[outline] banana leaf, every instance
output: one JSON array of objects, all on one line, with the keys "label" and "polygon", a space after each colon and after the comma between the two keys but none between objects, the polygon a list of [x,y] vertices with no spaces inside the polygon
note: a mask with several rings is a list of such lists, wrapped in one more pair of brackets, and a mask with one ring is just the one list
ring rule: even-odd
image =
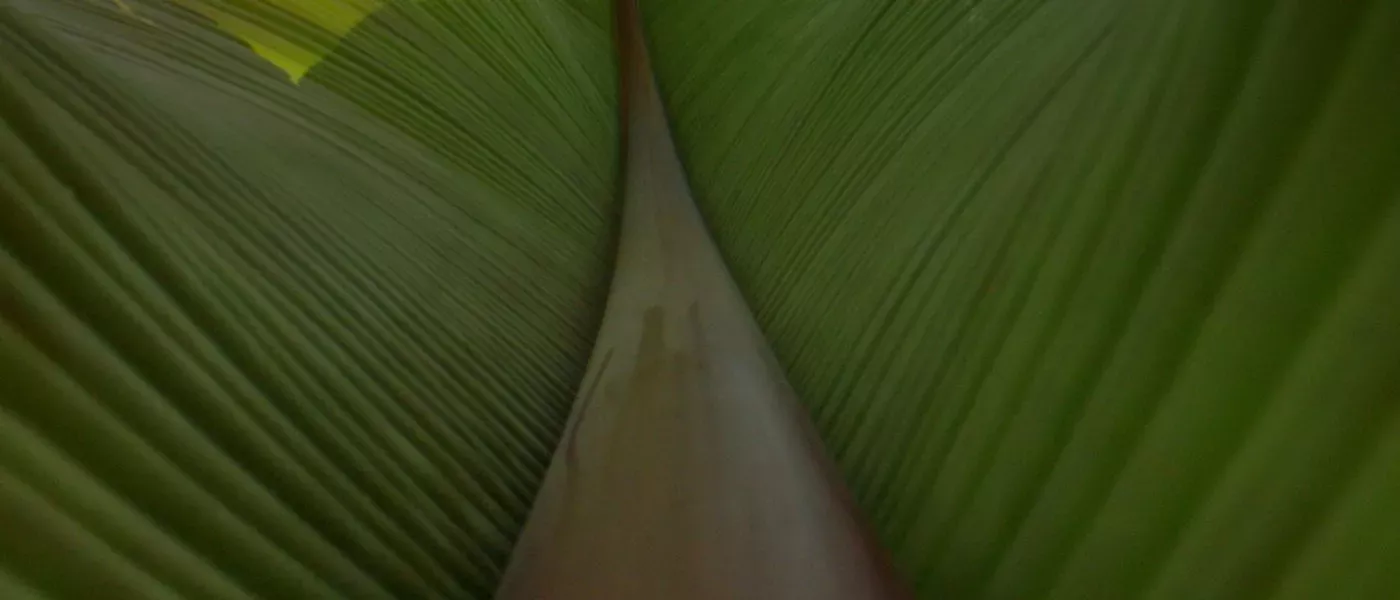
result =
[{"label": "banana leaf", "polygon": [[[859,506],[919,598],[1397,598],[1400,589],[1400,289],[1400,1],[1160,0],[640,0],[656,74],[694,197],[730,271]],[[0,0],[0,598],[491,598],[560,440],[600,325],[613,265],[621,198],[612,4],[607,0]]]}]

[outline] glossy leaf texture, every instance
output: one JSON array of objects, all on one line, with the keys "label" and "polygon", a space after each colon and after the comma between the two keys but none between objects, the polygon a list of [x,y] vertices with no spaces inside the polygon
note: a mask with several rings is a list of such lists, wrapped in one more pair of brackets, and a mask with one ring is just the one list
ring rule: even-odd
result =
[{"label": "glossy leaf texture", "polygon": [[646,11],[657,68],[698,201],[740,285],[875,526],[924,598],[1390,598],[1400,589],[1393,565],[1400,557],[1400,53],[1400,2],[999,0],[786,2],[651,0]]},{"label": "glossy leaf texture", "polygon": [[205,3],[302,45],[306,57],[336,50],[298,85],[220,27],[207,6],[162,1],[6,0],[0,3],[0,210],[0,588],[3,598],[488,598],[558,439],[600,317],[611,246],[617,147],[609,31],[567,2],[388,5],[366,19],[347,39],[264,0]]}]

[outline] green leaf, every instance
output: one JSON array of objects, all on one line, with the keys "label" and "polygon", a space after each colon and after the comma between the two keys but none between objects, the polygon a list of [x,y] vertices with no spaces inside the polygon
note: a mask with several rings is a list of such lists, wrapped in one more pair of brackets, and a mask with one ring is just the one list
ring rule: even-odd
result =
[{"label": "green leaf", "polygon": [[[1400,588],[1400,268],[1400,2],[1287,0],[641,0],[659,77],[692,188],[728,265],[866,514],[921,598],[1393,598]],[[614,61],[608,0],[440,0],[336,3],[283,0],[0,0],[0,574],[0,596],[60,598],[489,598],[559,438],[605,306],[619,198]]]},{"label": "green leaf", "polygon": [[[330,82],[295,84],[199,13],[168,2],[93,3],[87,0],[23,0],[0,5],[0,270],[4,283],[0,331],[0,428],[0,473],[9,481],[0,492],[0,573],[53,597],[200,597],[484,597],[490,594],[557,439],[599,318],[609,260],[616,128],[610,108],[613,75],[606,34],[565,4],[481,5],[474,11],[422,16],[411,4],[375,15],[342,45]],[[442,41],[451,55],[397,55],[384,43],[443,35],[455,22],[498,27],[490,36]],[[387,73],[433,81],[401,94],[372,94]],[[224,9],[262,10],[262,2],[231,2]],[[536,103],[540,89],[569,102]],[[568,35],[537,35],[545,27]]]},{"label": "green leaf", "polygon": [[1101,1],[769,2],[652,0],[648,16],[659,70],[697,196],[732,268],[859,498],[924,598],[1120,598],[1391,597],[1400,586],[1385,564],[1400,552],[1393,469],[1384,475],[1400,416],[1400,250],[1400,3]]}]

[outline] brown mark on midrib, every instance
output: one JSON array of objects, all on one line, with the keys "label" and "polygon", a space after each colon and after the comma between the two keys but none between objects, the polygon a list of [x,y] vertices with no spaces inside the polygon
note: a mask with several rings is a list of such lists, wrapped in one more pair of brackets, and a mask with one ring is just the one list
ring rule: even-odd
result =
[{"label": "brown mark on midrib", "polygon": [[[664,312],[661,306],[652,306],[644,312],[643,325],[634,363],[632,380],[656,369],[660,364],[657,359],[664,356],[665,349],[664,334]],[[578,432],[588,415],[602,383],[608,376],[608,371],[616,348],[609,348],[605,353],[589,385],[580,398],[578,414],[570,425],[565,437],[565,459],[568,473],[576,473],[579,469]]]},{"label": "brown mark on midrib", "polygon": [[694,350],[697,366],[704,368],[706,361],[706,341],[702,325],[702,318],[700,314],[700,308],[699,301],[692,301],[687,311],[688,324],[690,325],[692,338],[691,345]]},{"label": "brown mark on midrib", "polygon": [[637,359],[635,365],[633,379],[658,370],[664,365],[666,346],[664,336],[664,310],[662,306],[657,305],[646,309],[643,315],[643,324],[640,339],[636,353]]},{"label": "brown mark on midrib", "polygon": [[590,407],[600,385],[606,375],[614,352],[614,348],[609,348],[601,361],[592,381],[580,399],[578,415],[570,426],[566,435],[567,442],[565,453],[567,471],[571,474],[578,469],[578,455],[577,446],[578,430],[587,416]]}]

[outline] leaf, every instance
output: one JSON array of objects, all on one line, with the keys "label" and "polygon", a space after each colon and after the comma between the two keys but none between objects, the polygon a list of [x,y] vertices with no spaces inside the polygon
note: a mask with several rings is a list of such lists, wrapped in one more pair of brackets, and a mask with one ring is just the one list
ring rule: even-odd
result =
[{"label": "leaf", "polygon": [[[546,26],[572,33],[564,48],[551,38],[492,37],[429,57],[366,56],[353,48],[375,48],[374,23],[395,21],[394,12],[373,15],[335,66],[358,74],[296,86],[197,12],[166,2],[129,2],[138,19],[114,5],[75,0],[20,0],[0,5],[0,266],[5,284],[0,324],[0,460],[1,580],[59,597],[155,598],[482,597],[489,595],[559,433],[601,311],[607,263],[614,146],[607,37],[566,5],[536,4],[528,11],[493,3],[475,12],[511,32]],[[428,61],[471,84],[419,89],[432,103],[402,108],[348,95],[385,70],[408,74]],[[412,125],[449,99],[478,110],[448,115],[480,139],[442,144]],[[573,121],[567,136],[522,135],[520,123]],[[577,95],[567,104],[539,107],[519,85]],[[396,22],[394,36],[411,27],[433,36],[464,14],[449,14],[434,22]],[[263,9],[261,2],[230,2],[224,8]]]},{"label": "leaf", "polygon": [[1392,460],[1400,395],[1397,296],[1400,150],[1400,7],[1396,3],[977,1],[823,3],[653,0],[647,14],[661,80],[699,201],[742,288],[884,540],[925,598],[1177,598],[1334,597],[1339,585],[1361,597],[1391,597],[1400,584],[1382,565],[1397,554],[1395,531],[1394,471],[1378,466]]},{"label": "leaf", "polygon": [[[1400,588],[1394,565],[1400,553],[1400,181],[1400,3],[1290,0],[827,0],[643,0],[658,75],[690,183],[719,249],[863,509],[921,598],[1392,598]],[[444,0],[329,3],[288,0],[0,0],[0,532],[0,590],[23,598],[489,597],[560,436],[602,314],[619,206],[609,2],[601,0]]]}]

